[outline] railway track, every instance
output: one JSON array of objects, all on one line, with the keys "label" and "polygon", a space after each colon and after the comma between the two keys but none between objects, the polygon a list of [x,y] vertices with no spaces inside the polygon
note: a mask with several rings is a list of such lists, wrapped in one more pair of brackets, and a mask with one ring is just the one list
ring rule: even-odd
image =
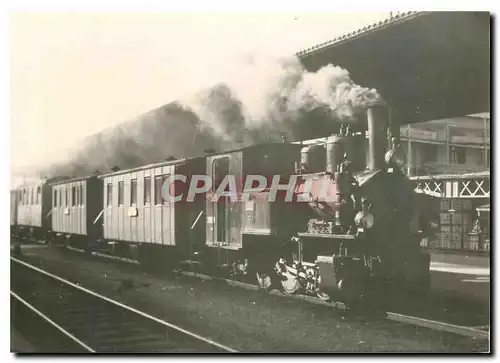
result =
[{"label": "railway track", "polygon": [[194,333],[84,288],[78,285],[40,269],[16,258],[11,257],[11,296],[81,347],[85,351],[91,353],[140,352],[203,353],[219,353],[236,352],[236,350]]},{"label": "railway track", "polygon": [[[482,340],[489,340],[489,327],[485,326],[480,329],[472,327],[453,324],[441,321],[433,320],[415,316],[393,312],[386,312],[386,319],[391,321],[423,327],[434,330],[447,332]],[[277,290],[270,290],[269,293],[273,295],[290,297],[295,299],[302,300],[315,304],[335,308],[346,309],[343,303],[323,301],[317,298],[305,295],[297,294],[290,295]],[[232,286],[253,290],[258,290],[259,286],[228,279],[215,278],[210,276],[197,273],[184,272],[183,275],[194,276],[205,279],[214,279],[221,280]]]},{"label": "railway track", "polygon": [[[392,312],[388,311],[386,314],[386,319],[391,321],[423,327],[438,331],[443,331],[482,340],[489,340],[490,335],[489,330],[489,326],[483,326],[480,328],[456,324],[452,324],[448,322],[411,315],[398,312]],[[343,303],[324,301],[317,298],[305,295],[297,294],[290,295],[274,289],[268,292],[273,295],[290,297],[295,299],[302,300],[312,303],[329,307],[345,309],[345,305]],[[210,276],[205,274],[182,271],[181,274],[208,280],[218,280],[232,286],[252,290],[259,290],[258,285],[233,280]],[[137,261],[119,257],[95,253],[96,257],[108,258],[121,261],[126,263],[139,264]]]},{"label": "railway track", "polygon": [[[386,312],[386,319],[392,321],[426,328],[438,331],[442,331],[469,337],[480,340],[490,340],[489,326],[485,326],[480,328],[455,324],[447,322],[410,315],[399,312]],[[188,276],[193,276],[201,279],[221,281],[229,285],[250,290],[259,290],[258,285],[223,278],[210,276],[205,274],[182,271],[181,274]],[[333,308],[346,308],[342,303],[323,301],[314,297],[297,294],[290,295],[277,290],[270,290],[269,293],[273,295],[282,296],[306,301],[314,304],[321,305]],[[93,253],[94,256],[139,265],[137,261],[110,255]],[[69,248],[76,252],[85,252],[74,248]]]}]

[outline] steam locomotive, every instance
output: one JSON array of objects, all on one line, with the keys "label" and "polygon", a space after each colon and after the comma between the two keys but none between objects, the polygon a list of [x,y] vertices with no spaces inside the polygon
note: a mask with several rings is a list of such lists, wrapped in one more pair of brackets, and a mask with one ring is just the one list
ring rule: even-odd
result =
[{"label": "steam locomotive", "polygon": [[[223,277],[252,280],[264,289],[279,286],[286,292],[311,294],[325,300],[344,301],[351,305],[383,295],[388,288],[399,287],[425,288],[429,281],[430,256],[419,249],[423,227],[417,224],[418,213],[413,202],[415,196],[412,186],[400,167],[404,161],[398,147],[396,124],[391,124],[386,105],[376,104],[366,108],[365,116],[356,123],[343,125],[337,133],[320,142],[305,147],[299,143],[269,143],[187,159],[181,159],[74,179],[48,180],[18,188],[12,196],[11,211],[17,218],[11,219],[11,230],[15,237],[32,236],[58,244],[134,258],[147,266],[160,266],[172,269],[196,270]],[[268,184],[256,191],[247,192],[244,199],[210,198],[217,191],[225,177],[231,175],[241,181],[254,174],[263,175],[279,175],[292,190],[293,198],[288,201],[283,192],[276,198],[270,197],[277,192]],[[184,184],[171,183],[168,190],[175,195],[185,195],[184,185],[199,187],[196,175],[207,175],[214,182],[190,201],[174,202],[164,197],[163,190],[166,180],[183,175]],[[293,176],[295,183],[288,183]]]}]

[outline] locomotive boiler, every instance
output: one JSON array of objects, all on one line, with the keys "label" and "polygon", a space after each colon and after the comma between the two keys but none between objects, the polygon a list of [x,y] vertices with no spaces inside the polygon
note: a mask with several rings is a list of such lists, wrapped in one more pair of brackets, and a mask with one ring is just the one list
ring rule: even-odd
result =
[{"label": "locomotive boiler", "polygon": [[289,293],[302,292],[316,295],[325,300],[332,298],[354,304],[368,297],[383,296],[389,288],[409,286],[416,290],[425,288],[429,281],[429,254],[420,251],[420,226],[414,224],[417,214],[413,201],[415,197],[411,184],[401,168],[404,162],[402,153],[398,146],[398,134],[394,124],[390,125],[387,108],[383,103],[367,107],[365,117],[356,124],[341,125],[339,132],[327,138],[325,143],[302,149],[301,163],[296,167],[301,177],[296,187],[296,194],[302,198],[297,201],[297,209],[308,209],[301,223],[302,228],[291,239],[290,245],[276,263],[275,271],[284,290]]}]

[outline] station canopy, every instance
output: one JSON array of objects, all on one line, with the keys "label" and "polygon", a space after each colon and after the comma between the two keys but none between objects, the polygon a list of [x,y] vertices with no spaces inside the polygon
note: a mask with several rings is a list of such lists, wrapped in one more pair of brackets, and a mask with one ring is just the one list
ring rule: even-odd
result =
[{"label": "station canopy", "polygon": [[376,88],[391,107],[392,119],[402,124],[408,124],[446,118],[451,118],[490,111],[490,14],[486,12],[412,12],[395,16],[388,19],[317,46],[297,53],[306,69],[314,71],[330,63],[344,68],[349,71],[354,82],[365,87]]}]

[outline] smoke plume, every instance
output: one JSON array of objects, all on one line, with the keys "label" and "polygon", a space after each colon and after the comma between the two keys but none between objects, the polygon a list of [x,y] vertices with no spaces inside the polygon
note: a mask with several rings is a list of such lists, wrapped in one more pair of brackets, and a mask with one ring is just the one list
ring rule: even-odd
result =
[{"label": "smoke plume", "polygon": [[[243,131],[263,129],[298,137],[294,131],[294,125],[306,115],[315,110],[322,110],[332,121],[354,121],[356,113],[368,103],[380,101],[381,97],[376,90],[362,87],[352,81],[347,70],[330,64],[313,73],[305,70],[298,58],[276,59],[251,58],[222,84],[183,103],[190,109],[197,114],[200,120],[223,138],[229,140]],[[314,120],[309,120],[309,127],[316,127]]]},{"label": "smoke plume", "polygon": [[42,171],[47,177],[60,175],[75,176],[109,172],[114,165],[124,169],[162,161],[169,157],[181,158],[202,155],[207,148],[219,151],[270,141],[278,141],[285,137],[289,140],[305,139],[324,136],[338,129],[339,122],[354,121],[357,113],[365,104],[382,99],[377,91],[356,85],[351,79],[347,70],[330,64],[314,72],[306,71],[297,58],[275,60],[250,58],[241,66],[235,67],[224,81],[187,99],[174,102],[151,111],[136,119],[86,138],[76,154],[70,155],[67,162],[51,166]]}]

